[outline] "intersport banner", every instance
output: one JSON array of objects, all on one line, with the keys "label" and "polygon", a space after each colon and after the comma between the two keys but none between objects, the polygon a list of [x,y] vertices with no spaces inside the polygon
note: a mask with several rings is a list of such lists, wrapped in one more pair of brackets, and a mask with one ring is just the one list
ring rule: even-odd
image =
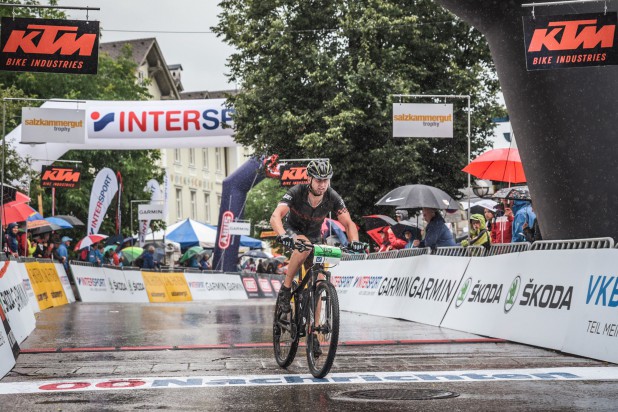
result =
[{"label": "intersport banner", "polygon": [[102,268],[89,266],[85,266],[77,264],[71,264],[71,268],[75,282],[77,288],[82,302],[112,302],[113,300],[112,293],[109,287],[105,273]]},{"label": "intersport banner", "polygon": [[451,302],[454,298],[459,284],[470,259],[466,257],[423,256],[394,259],[385,259],[354,261],[347,261],[331,269],[333,283],[337,289],[342,310],[403,319],[439,326]]},{"label": "intersport banner", "polygon": [[108,168],[103,168],[98,173],[93,184],[91,193],[88,220],[87,229],[87,235],[97,234],[100,228],[103,219],[112,200],[118,189],[118,184],[115,172]]}]

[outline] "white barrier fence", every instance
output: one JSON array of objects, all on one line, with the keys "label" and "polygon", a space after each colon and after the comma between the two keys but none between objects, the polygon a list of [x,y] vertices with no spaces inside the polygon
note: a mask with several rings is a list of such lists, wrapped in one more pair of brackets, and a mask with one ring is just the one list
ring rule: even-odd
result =
[{"label": "white barrier fence", "polygon": [[557,350],[611,362],[618,363],[618,254],[618,249],[585,249],[581,250],[533,250],[487,257],[467,257],[425,256],[394,259],[355,261],[344,261],[338,266],[331,269],[333,282],[338,289],[342,310],[406,319],[468,332]]},{"label": "white barrier fence", "polygon": [[[333,282],[338,290],[342,309],[356,312],[403,319],[549,348],[602,360],[618,363],[618,289],[618,248],[604,249],[528,250],[485,257],[420,255],[406,257],[341,261],[340,265],[331,269]],[[281,280],[275,277],[241,277],[237,274],[167,273],[75,265],[71,267],[80,299],[85,302],[155,302],[218,299],[246,299],[250,297],[274,295]],[[62,265],[49,262],[0,262],[0,317],[4,326],[0,329],[0,378],[13,368],[20,344],[34,328],[34,312],[76,301]]]}]

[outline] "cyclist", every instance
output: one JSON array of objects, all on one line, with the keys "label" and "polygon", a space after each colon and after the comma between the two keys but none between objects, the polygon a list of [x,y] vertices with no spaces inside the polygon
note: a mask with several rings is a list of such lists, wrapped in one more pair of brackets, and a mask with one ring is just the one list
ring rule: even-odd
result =
[{"label": "cyclist", "polygon": [[271,226],[278,235],[276,240],[284,246],[293,250],[288,267],[284,283],[279,292],[282,311],[287,313],[291,311],[291,287],[294,276],[310,255],[310,250],[300,252],[294,249],[294,243],[298,240],[314,243],[319,243],[322,224],[329,212],[333,212],[339,221],[345,226],[351,249],[360,252],[364,250],[366,244],[359,242],[357,226],[352,220],[343,200],[337,192],[330,187],[330,180],[333,174],[333,168],[328,160],[311,160],[307,166],[308,184],[294,186],[285,194],[273,213],[270,220]]}]

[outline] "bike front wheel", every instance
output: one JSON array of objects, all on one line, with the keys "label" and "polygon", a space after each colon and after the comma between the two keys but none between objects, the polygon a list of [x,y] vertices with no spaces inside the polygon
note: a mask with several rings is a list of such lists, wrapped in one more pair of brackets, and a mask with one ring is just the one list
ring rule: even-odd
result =
[{"label": "bike front wheel", "polygon": [[[273,323],[273,339],[274,353],[277,364],[283,368],[288,367],[293,361],[296,355],[299,342],[299,336],[296,323],[296,315],[298,307],[295,297],[292,300],[291,305],[292,311],[286,314],[282,312],[279,305],[281,297],[278,295],[275,307]],[[296,283],[293,283],[292,290],[296,289]]]},{"label": "bike front wheel", "polygon": [[309,368],[312,375],[317,378],[321,378],[328,374],[334,361],[338,345],[339,329],[340,318],[338,297],[335,289],[333,285],[325,281],[322,281],[317,284],[313,298],[314,302],[310,305],[309,312],[307,342],[307,359]]}]

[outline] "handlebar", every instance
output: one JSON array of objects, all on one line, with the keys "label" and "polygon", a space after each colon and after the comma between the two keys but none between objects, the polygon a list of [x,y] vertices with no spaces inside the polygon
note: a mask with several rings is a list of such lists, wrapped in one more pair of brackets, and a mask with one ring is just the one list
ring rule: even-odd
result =
[{"label": "handlebar", "polygon": [[[294,250],[298,250],[299,252],[303,252],[307,250],[311,250],[315,248],[313,244],[309,242],[305,242],[301,240],[296,240],[294,244]],[[348,247],[340,246],[334,246],[339,248],[343,251],[342,252],[354,254],[361,253],[364,253],[362,252],[355,251]],[[369,245],[365,243],[364,245],[365,253]]]}]

